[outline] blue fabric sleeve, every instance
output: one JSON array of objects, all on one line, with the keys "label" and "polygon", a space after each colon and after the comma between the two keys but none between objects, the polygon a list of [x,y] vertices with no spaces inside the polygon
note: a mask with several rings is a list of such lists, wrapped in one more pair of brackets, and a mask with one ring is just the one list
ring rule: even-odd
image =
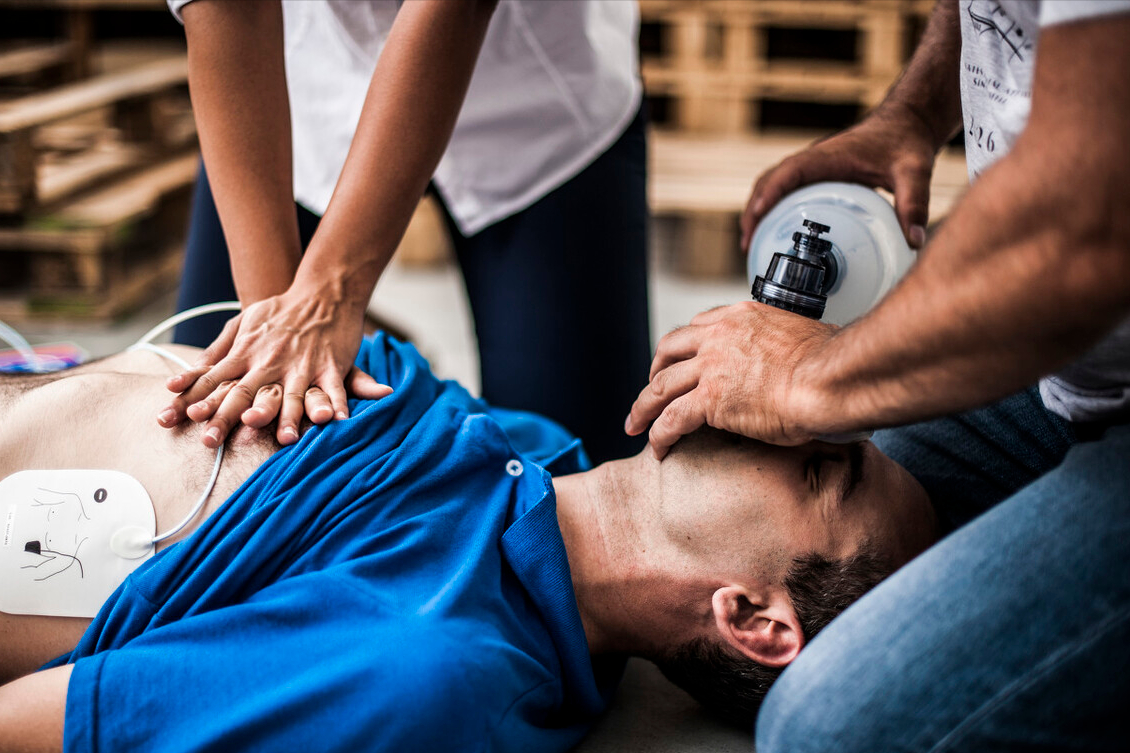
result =
[{"label": "blue fabric sleeve", "polygon": [[[150,631],[123,647],[80,660],[74,667],[67,698],[65,751],[344,751],[478,751],[519,690],[509,686],[507,673],[487,674],[501,665],[474,635],[436,635],[422,627],[417,633],[389,620],[365,619],[381,611],[380,605],[345,581],[322,578],[296,578],[268,589],[247,603],[193,616]],[[311,620],[311,604],[319,605],[324,612]],[[492,711],[492,700],[503,707]],[[437,723],[421,723],[422,716]]]}]

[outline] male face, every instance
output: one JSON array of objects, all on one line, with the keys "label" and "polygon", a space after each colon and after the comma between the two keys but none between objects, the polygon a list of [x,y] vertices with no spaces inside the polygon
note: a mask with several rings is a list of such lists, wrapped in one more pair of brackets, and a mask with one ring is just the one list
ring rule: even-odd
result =
[{"label": "male face", "polygon": [[796,557],[814,553],[833,559],[851,556],[866,542],[899,566],[930,545],[934,539],[934,513],[924,490],[908,473],[869,442],[842,445],[814,442],[795,448],[779,447],[716,433],[709,436],[672,455],[675,467],[664,471],[682,490],[666,497],[663,512],[679,536],[707,537],[717,562],[729,561],[756,568],[770,580],[778,580]]},{"label": "male face", "polygon": [[[933,512],[924,490],[908,473],[869,443],[838,445],[816,442],[794,448],[777,447],[711,430],[683,438],[660,465],[660,500],[656,513],[668,545],[675,545],[684,558],[665,556],[689,584],[694,608],[684,630],[666,625],[666,634],[674,636],[656,660],[665,674],[708,707],[745,724],[751,723],[769,686],[814,635],[835,616],[884,577],[931,544],[935,536]],[[703,622],[702,596],[709,596],[710,625]]]}]

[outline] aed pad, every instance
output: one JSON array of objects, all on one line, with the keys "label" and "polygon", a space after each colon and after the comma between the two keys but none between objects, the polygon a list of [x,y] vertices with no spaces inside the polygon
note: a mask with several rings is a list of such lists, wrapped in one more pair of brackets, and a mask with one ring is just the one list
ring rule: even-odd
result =
[{"label": "aed pad", "polygon": [[3,526],[0,544],[0,611],[13,614],[94,618],[101,606],[130,573],[153,555],[152,539],[157,525],[151,499],[141,483],[128,474],[109,470],[30,470],[17,472],[0,481],[0,520]]}]

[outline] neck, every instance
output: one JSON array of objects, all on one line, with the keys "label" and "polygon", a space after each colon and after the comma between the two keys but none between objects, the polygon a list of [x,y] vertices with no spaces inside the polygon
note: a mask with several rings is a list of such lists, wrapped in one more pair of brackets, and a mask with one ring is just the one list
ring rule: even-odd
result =
[{"label": "neck", "polygon": [[603,464],[592,471],[554,479],[558,520],[567,552],[574,590],[591,654],[596,655],[618,653],[653,656],[670,642],[671,632],[685,624],[687,583],[680,576],[679,555],[666,545],[666,538],[658,528],[655,512],[660,500],[658,464],[647,452],[635,457]]}]

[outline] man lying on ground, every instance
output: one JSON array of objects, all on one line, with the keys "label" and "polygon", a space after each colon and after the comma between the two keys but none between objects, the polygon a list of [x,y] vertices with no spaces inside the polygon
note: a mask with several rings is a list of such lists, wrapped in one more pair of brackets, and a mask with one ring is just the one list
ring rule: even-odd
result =
[{"label": "man lying on ground", "polygon": [[[355,401],[351,418],[307,430],[298,443],[281,450],[269,432],[237,431],[200,522],[163,546],[110,597],[94,620],[0,614],[0,719],[0,749],[55,750],[565,750],[575,745],[608,702],[627,655],[649,657],[707,705],[749,723],[773,678],[837,612],[934,540],[934,519],[926,496],[909,474],[869,445],[777,448],[717,433],[689,436],[660,464],[649,451],[590,470],[578,443],[546,419],[487,407],[456,384],[437,380],[414,349],[380,335],[363,345],[357,364],[396,391],[381,401]],[[60,374],[0,380],[0,479],[23,469],[102,468],[130,473],[150,492],[160,532],[183,517],[204,484],[212,458],[192,424],[170,433],[150,418],[166,398],[164,380],[176,369],[155,354],[138,350]],[[75,567],[57,577],[83,577]]]}]

